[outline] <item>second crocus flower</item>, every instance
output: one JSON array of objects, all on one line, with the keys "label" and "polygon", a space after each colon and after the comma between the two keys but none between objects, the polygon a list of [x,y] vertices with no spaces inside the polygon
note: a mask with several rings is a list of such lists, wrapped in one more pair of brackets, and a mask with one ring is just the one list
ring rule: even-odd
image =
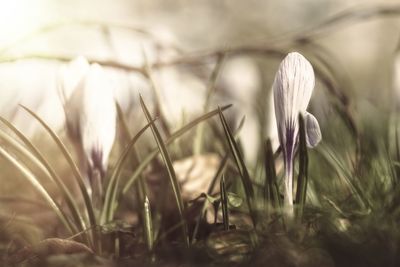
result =
[{"label": "second crocus flower", "polygon": [[65,112],[67,133],[75,145],[78,153],[79,163],[83,172],[88,177],[88,189],[92,194],[92,198],[97,200],[101,199],[102,184],[106,172],[108,160],[114,141],[116,133],[116,123],[117,115],[114,96],[113,85],[111,81],[101,66],[97,64],[91,64],[85,59],[81,57],[68,64],[61,72],[61,97]]}]

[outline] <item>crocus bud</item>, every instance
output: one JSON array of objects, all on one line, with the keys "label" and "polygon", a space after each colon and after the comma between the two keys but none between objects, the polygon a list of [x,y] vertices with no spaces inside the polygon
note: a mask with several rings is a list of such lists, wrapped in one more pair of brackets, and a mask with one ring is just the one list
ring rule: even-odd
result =
[{"label": "crocus bud", "polygon": [[317,145],[321,139],[321,134],[318,122],[315,117],[306,111],[308,105],[312,94],[315,83],[315,78],[313,69],[309,61],[296,51],[288,54],[281,63],[278,71],[276,74],[273,86],[275,113],[277,125],[279,140],[282,149],[285,168],[284,189],[284,199],[285,207],[289,215],[293,216],[293,163],[295,151],[298,140],[299,125],[298,120],[299,113],[304,116],[306,124],[306,138],[308,146],[313,147]]},{"label": "crocus bud", "polygon": [[[61,88],[63,97],[67,131],[69,136],[76,145],[78,155],[82,161],[81,165],[89,180],[92,191],[94,184],[101,191],[101,180],[105,175],[109,156],[114,142],[116,130],[116,109],[112,85],[111,82],[100,65],[96,64],[90,65],[81,58],[77,61],[73,61],[66,69],[67,73],[64,77],[64,81]],[[77,73],[76,77],[70,74]],[[75,67],[80,69],[70,70]]]}]

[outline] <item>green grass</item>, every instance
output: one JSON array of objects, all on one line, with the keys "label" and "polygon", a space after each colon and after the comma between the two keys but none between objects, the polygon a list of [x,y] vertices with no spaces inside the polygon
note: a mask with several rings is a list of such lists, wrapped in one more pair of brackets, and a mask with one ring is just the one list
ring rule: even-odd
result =
[{"label": "green grass", "polygon": [[[279,184],[283,174],[275,168],[281,160],[280,153],[272,150],[270,141],[266,140],[262,157],[265,161],[249,171],[243,159],[240,145],[237,141],[241,126],[233,133],[220,108],[194,120],[164,140],[142,99],[142,106],[149,122],[132,138],[126,125],[121,124],[126,140],[121,142],[123,148],[109,175],[102,214],[92,223],[89,215],[91,203],[79,206],[71,191],[37,146],[30,141],[9,122],[1,118],[4,124],[14,133],[15,137],[2,131],[0,135],[3,144],[0,148],[1,155],[36,188],[57,216],[71,238],[84,244],[98,255],[76,260],[90,265],[99,262],[111,262],[117,259],[130,264],[207,264],[229,265],[234,263],[259,265],[268,262],[275,266],[287,266],[298,261],[304,266],[315,262],[321,266],[374,266],[384,263],[392,267],[398,262],[396,256],[400,234],[398,230],[400,191],[397,172],[400,165],[398,158],[399,152],[396,146],[389,147],[388,143],[397,143],[396,126],[386,123],[387,130],[382,131],[380,127],[371,127],[371,132],[361,138],[348,129],[345,122],[339,120],[335,131],[345,133],[350,144],[359,137],[360,152],[355,144],[346,148],[335,149],[329,136],[314,151],[306,148],[304,122],[300,116],[299,147],[296,160],[298,164],[295,205],[297,219],[294,225],[288,228],[281,213],[282,196]],[[174,157],[167,146],[201,122],[209,122],[204,125],[205,135],[210,139],[215,130],[219,131],[215,144],[215,154],[224,149],[219,166],[205,193],[200,196],[193,196],[193,202],[181,198],[180,187],[173,165]],[[172,201],[167,215],[162,207],[145,195],[142,200],[134,190],[123,190],[127,185],[137,187],[149,187],[146,194],[152,191],[148,184],[133,183],[130,178],[141,168],[139,175],[146,179],[147,175],[142,165],[151,166],[161,159],[162,163],[156,172],[172,186],[162,190],[170,193]],[[75,163],[60,139],[36,114],[28,110],[45,128],[60,149],[60,157],[66,159],[72,176],[76,175],[81,179]],[[155,151],[151,149],[147,160],[139,160],[134,148],[148,128],[153,129]],[[45,264],[66,258],[45,253],[45,256],[22,259],[25,264]],[[140,218],[136,225],[127,225],[120,216],[125,211],[134,212],[141,211]],[[58,189],[67,206],[63,207],[51,195],[44,183],[46,179]],[[138,209],[133,209],[127,201],[138,201]],[[362,153],[359,162],[354,162],[356,153]],[[209,222],[206,218],[215,215],[219,217]],[[168,223],[170,216],[176,217],[173,224]],[[220,194],[213,193],[218,183]],[[54,238],[68,238],[68,234]],[[379,135],[387,139],[376,140]],[[36,168],[40,173],[29,169]],[[255,180],[256,175],[263,178]],[[386,140],[391,136],[394,140]]]},{"label": "green grass", "polygon": [[[361,140],[360,144],[374,142],[367,149],[373,149],[374,153],[364,154],[356,169],[354,164],[346,159],[346,153],[355,153],[355,147],[343,153],[335,150],[324,141],[315,151],[308,151],[305,144],[304,123],[300,118],[300,141],[297,159],[299,166],[298,170],[296,202],[298,220],[295,226],[287,230],[280,212],[282,199],[279,188],[280,173],[276,171],[276,163],[281,159],[272,151],[269,139],[265,144],[265,164],[257,167],[263,169],[264,185],[256,184],[245,164],[235,137],[239,132],[232,133],[221,111],[214,111],[213,115],[220,114],[220,120],[209,121],[220,125],[221,136],[226,140],[220,140],[227,154],[221,156],[222,161],[205,197],[199,198],[193,202],[186,202],[180,196],[180,187],[173,172],[172,156],[168,152],[166,144],[159,133],[155,135],[163,160],[171,171],[161,170],[179,190],[172,190],[177,205],[174,213],[181,221],[172,228],[166,229],[157,225],[158,207],[151,205],[148,197],[141,203],[143,220],[134,229],[118,226],[118,210],[123,209],[124,195],[123,188],[128,181],[129,175],[122,180],[118,179],[125,169],[134,172],[125,162],[133,152],[132,148],[146,130],[154,126],[154,121],[143,103],[149,122],[125,146],[115,165],[107,185],[103,215],[95,221],[105,229],[78,241],[84,243],[102,256],[104,261],[120,258],[132,263],[143,262],[162,265],[167,262],[196,262],[200,256],[203,263],[230,264],[234,263],[259,264],[261,259],[278,264],[291,259],[286,253],[297,253],[306,262],[317,259],[324,263],[334,262],[346,266],[370,266],[374,263],[386,262],[391,260],[395,262],[396,242],[400,241],[397,228],[399,189],[396,171],[399,165],[397,158],[399,151],[388,151],[385,142],[378,142],[370,135],[371,140]],[[1,119],[23,142],[14,142],[14,137],[2,132],[0,137],[12,150],[21,154],[24,160],[33,163],[49,181],[54,182],[67,202],[68,213],[52,198],[41,184],[42,177],[36,177],[18,158],[1,148],[0,153],[21,172],[42,194],[71,234],[78,234],[91,222],[81,215],[86,209],[79,208],[70,191],[36,146],[7,121]],[[205,221],[205,213],[214,214],[207,207],[218,210],[223,216],[215,223]],[[246,204],[230,205],[228,199],[236,191]],[[198,211],[194,221],[184,215],[196,206]],[[220,197],[212,195],[216,181],[220,181]],[[127,244],[122,233],[137,233]],[[366,251],[375,257],[364,256],[361,261],[359,256]],[[91,238],[97,238],[101,248],[96,247]],[[254,190],[261,186],[263,194],[255,194]],[[256,213],[257,225],[255,229],[252,212]],[[324,165],[320,175],[317,165]],[[181,235],[174,233],[182,227]],[[263,250],[270,251],[260,257]],[[36,259],[32,262],[40,262],[44,259]],[[223,176],[229,177],[227,184]],[[155,233],[155,227],[162,232]],[[64,151],[59,155],[69,155]],[[157,159],[154,155],[150,163]],[[310,203],[312,195],[316,198]],[[57,138],[58,145],[63,143]],[[379,247],[385,243],[385,249]],[[127,253],[131,249],[137,252]],[[205,131],[209,136],[212,131]],[[342,124],[341,132],[346,126]],[[350,130],[348,138],[352,139]],[[281,249],[287,252],[274,251]]]}]

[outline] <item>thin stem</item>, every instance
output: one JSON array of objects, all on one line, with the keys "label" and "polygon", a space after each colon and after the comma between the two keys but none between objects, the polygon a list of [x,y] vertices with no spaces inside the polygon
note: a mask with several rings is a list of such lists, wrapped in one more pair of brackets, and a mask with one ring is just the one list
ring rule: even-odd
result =
[{"label": "thin stem", "polygon": [[284,179],[285,194],[284,198],[285,208],[289,214],[289,215],[293,215],[293,168],[292,159],[288,159],[287,162],[285,160],[285,181]]},{"label": "thin stem", "polygon": [[287,215],[288,219],[289,220],[290,220],[294,217],[293,200],[293,166],[294,146],[294,142],[293,138],[288,138],[288,145],[284,154],[285,177],[284,180],[284,210]]}]

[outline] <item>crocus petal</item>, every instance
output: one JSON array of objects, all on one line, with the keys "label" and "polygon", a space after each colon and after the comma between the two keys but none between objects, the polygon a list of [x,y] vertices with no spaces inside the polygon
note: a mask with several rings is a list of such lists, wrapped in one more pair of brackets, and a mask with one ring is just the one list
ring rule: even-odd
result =
[{"label": "crocus petal", "polygon": [[320,141],[321,141],[322,137],[318,121],[317,120],[311,113],[306,112],[305,116],[306,128],[306,138],[307,146],[311,148],[317,146]]},{"label": "crocus petal", "polygon": [[106,74],[101,66],[97,64],[90,64],[83,58],[78,58],[70,63],[63,69],[64,79],[71,79],[69,84],[65,83],[61,84],[62,94],[60,97],[64,97],[63,102],[65,112],[67,132],[72,141],[77,145],[78,154],[82,159],[81,166],[88,174],[97,169],[101,176],[104,176],[107,165],[108,158],[114,142],[116,127],[116,109],[115,105],[113,85],[109,75]]},{"label": "crocus petal", "polygon": [[100,158],[104,169],[106,166],[108,158],[114,142],[116,129],[116,109],[112,86],[111,82],[105,74],[101,66],[96,64],[92,64],[88,72],[84,83],[82,105],[80,108],[80,123],[79,127],[81,134],[83,148],[91,166],[93,166]]},{"label": "crocus petal", "polygon": [[273,84],[275,110],[276,118],[281,145],[284,147],[286,143],[286,134],[289,129],[292,133],[292,136],[297,136],[298,128],[297,121],[297,117],[300,112],[304,113],[310,100],[315,83],[314,71],[309,61],[300,54],[296,52],[292,52],[287,55],[281,63]]},{"label": "crocus petal", "polygon": [[65,105],[66,102],[71,96],[77,87],[79,83],[81,83],[89,69],[90,65],[86,58],[82,57],[78,57],[66,65],[61,67],[60,72],[60,96],[62,104]]}]

